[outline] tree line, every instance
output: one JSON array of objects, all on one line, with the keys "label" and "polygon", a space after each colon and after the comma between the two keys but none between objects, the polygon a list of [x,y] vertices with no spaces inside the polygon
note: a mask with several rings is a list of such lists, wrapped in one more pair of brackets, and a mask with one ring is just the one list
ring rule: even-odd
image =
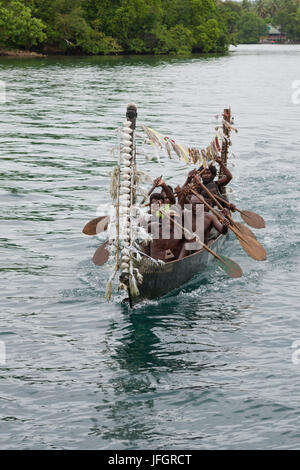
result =
[{"label": "tree line", "polygon": [[184,54],[193,52],[208,53],[224,53],[230,44],[258,42],[260,36],[267,35],[267,23],[280,26],[287,34],[289,39],[296,41],[300,39],[300,0],[257,0],[253,2],[246,0],[242,2],[214,0],[0,0],[0,48],[18,48],[48,53],[118,54]]},{"label": "tree line", "polygon": [[232,29],[231,31],[233,42],[240,43],[258,43],[260,37],[267,36],[268,33],[267,24],[271,24],[272,26],[279,27],[282,33],[286,33],[287,39],[291,42],[300,42],[300,0],[258,0],[254,1],[244,0],[238,4],[232,1],[226,1],[225,4],[232,12]]}]

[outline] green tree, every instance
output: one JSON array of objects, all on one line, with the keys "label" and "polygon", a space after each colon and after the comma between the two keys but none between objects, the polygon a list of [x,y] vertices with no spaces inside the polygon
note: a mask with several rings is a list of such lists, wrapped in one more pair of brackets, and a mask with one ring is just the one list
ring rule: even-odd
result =
[{"label": "green tree", "polygon": [[8,2],[0,1],[0,43],[5,46],[12,47],[19,47],[28,49],[42,42],[46,39],[46,34],[44,33],[45,27],[44,23],[39,19],[32,17],[30,8],[24,5],[21,1],[15,0]]},{"label": "green tree", "polygon": [[244,12],[237,24],[238,31],[237,38],[238,43],[258,43],[261,36],[265,36],[268,32],[265,22],[253,12]]},{"label": "green tree", "polygon": [[240,4],[234,1],[228,1],[224,2],[220,2],[219,7],[219,15],[220,23],[223,23],[223,31],[225,28],[225,32],[228,36],[228,42],[232,44],[236,43],[237,28],[237,24],[242,14],[242,8]]},{"label": "green tree", "polygon": [[156,54],[191,54],[194,42],[194,38],[192,32],[187,28],[180,24],[167,29],[166,25],[164,25],[154,32],[156,39],[156,45],[152,51]]},{"label": "green tree", "polygon": [[214,51],[218,51],[219,47],[218,48],[218,44],[221,34],[222,36],[222,31],[219,27],[217,20],[213,19],[209,19],[208,21],[203,24],[199,25],[196,29],[196,49],[202,52],[207,53]]},{"label": "green tree", "polygon": [[[0,23],[0,31],[2,43],[19,44],[24,47],[36,46],[45,51],[78,53],[103,54],[123,52],[130,53],[167,53],[174,54],[192,52],[218,52],[226,50],[231,38],[236,32],[236,24],[241,6],[233,1],[229,1],[225,9],[221,0],[0,0],[2,11]],[[27,27],[22,28],[24,21]]]}]

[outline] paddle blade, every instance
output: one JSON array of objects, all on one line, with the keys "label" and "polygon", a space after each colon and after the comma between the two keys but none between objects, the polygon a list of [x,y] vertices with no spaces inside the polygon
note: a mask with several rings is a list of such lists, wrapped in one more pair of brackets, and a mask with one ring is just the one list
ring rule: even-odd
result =
[{"label": "paddle blade", "polygon": [[108,261],[110,253],[109,252],[106,248],[108,244],[108,241],[107,241],[104,243],[99,247],[97,249],[94,254],[93,259],[94,264],[98,266],[102,266],[103,265]]},{"label": "paddle blade", "polygon": [[236,222],[235,220],[235,225],[241,233],[242,235],[249,236],[251,238],[257,239],[254,233],[245,225],[239,222]]},{"label": "paddle blade", "polygon": [[229,258],[219,254],[219,258],[222,260],[216,259],[216,263],[217,263],[219,267],[227,273],[229,277],[234,278],[238,278],[242,277],[243,273],[241,267],[235,262]]},{"label": "paddle blade", "polygon": [[258,261],[263,261],[267,259],[267,257],[266,252],[264,248],[257,240],[253,238],[248,236],[242,235],[242,239],[239,237],[237,237],[241,245],[247,254],[252,258]]},{"label": "paddle blade", "polygon": [[249,225],[254,228],[261,229],[261,228],[265,228],[265,222],[263,218],[259,215],[253,212],[245,210],[240,212],[242,219]]},{"label": "paddle blade", "polygon": [[83,229],[82,232],[87,235],[95,235],[99,233],[104,232],[107,228],[110,220],[109,216],[100,216],[88,222]]}]

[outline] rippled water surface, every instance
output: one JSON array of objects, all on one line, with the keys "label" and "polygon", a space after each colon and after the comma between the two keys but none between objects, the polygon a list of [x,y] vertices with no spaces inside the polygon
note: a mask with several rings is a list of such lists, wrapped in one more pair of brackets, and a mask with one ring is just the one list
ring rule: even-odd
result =
[{"label": "rippled water surface", "polygon": [[[1,311],[0,346],[6,346],[6,364],[0,364],[0,448],[5,449],[147,449],[300,448],[300,366],[293,342],[300,339],[299,322],[299,192],[300,105],[292,104],[292,82],[300,79],[300,46],[243,46],[232,50],[228,56],[175,58],[157,57],[90,58],[0,59],[0,80],[6,82],[7,102],[1,105],[0,151],[1,159]],[[234,176],[230,198],[241,208],[252,209],[265,217],[267,229],[255,232],[268,251],[268,261],[259,264],[248,257],[232,237],[225,250],[244,268],[244,278],[231,280],[212,266],[203,279],[160,301],[147,303],[131,311],[116,296],[109,305],[102,299],[109,268],[96,268],[90,260],[100,240],[81,234],[82,226],[94,216],[99,205],[109,201],[109,172],[115,163],[110,150],[116,142],[115,129],[123,122],[126,105],[131,101],[138,103],[138,124],[145,123],[185,145],[206,146],[214,133],[215,115],[231,104],[239,133],[233,136],[233,150],[236,156],[230,163]],[[184,182],[188,168],[174,160],[160,167],[155,161],[140,159],[140,167],[154,177],[163,173],[171,184]]]}]

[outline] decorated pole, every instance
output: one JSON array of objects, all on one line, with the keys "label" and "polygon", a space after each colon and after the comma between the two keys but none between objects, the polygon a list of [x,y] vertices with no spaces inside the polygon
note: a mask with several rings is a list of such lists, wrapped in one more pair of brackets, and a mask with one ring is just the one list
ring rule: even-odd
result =
[{"label": "decorated pole", "polygon": [[136,171],[135,132],[137,113],[137,109],[135,104],[131,103],[127,107],[126,117],[128,121],[124,121],[121,135],[122,141],[121,145],[120,174],[120,219],[122,227],[123,245],[121,252],[120,283],[118,287],[128,290],[129,302],[131,307],[131,299],[132,295],[138,295],[138,291],[135,279],[133,273],[133,262],[130,250],[132,239],[131,208],[135,202],[136,197],[135,178]]},{"label": "decorated pole", "polygon": [[[227,166],[228,156],[228,150],[230,143],[230,135],[231,113],[231,109],[229,108],[225,108],[223,114],[223,134],[224,136],[222,144],[221,154],[221,158],[226,167]],[[219,174],[219,177],[222,177],[224,174],[222,167],[221,166]],[[221,188],[222,194],[226,194],[226,187],[224,186]],[[225,124],[228,122],[229,126]]]}]

